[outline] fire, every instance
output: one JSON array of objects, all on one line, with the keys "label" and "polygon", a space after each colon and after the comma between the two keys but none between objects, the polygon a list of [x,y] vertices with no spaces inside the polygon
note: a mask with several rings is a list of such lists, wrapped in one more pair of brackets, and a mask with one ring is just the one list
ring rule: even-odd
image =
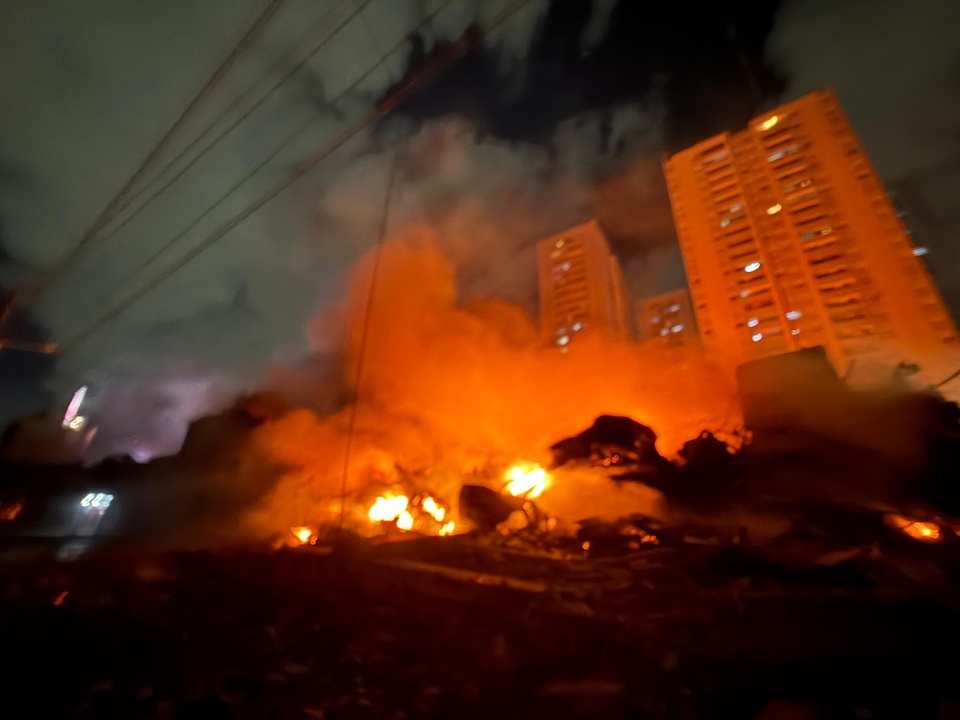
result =
[{"label": "fire", "polygon": [[397,527],[402,530],[407,531],[412,530],[414,526],[414,520],[412,514],[408,511],[403,511],[396,519]]},{"label": "fire", "polygon": [[515,465],[506,472],[504,479],[508,481],[505,491],[514,496],[522,496],[532,499],[539,497],[550,484],[550,476],[541,466],[525,467],[521,465]]},{"label": "fire", "polygon": [[432,496],[426,496],[421,504],[421,508],[430,515],[438,522],[443,522],[446,513],[446,509],[440,505]]},{"label": "fire", "polygon": [[914,539],[923,542],[938,542],[941,538],[941,532],[939,527],[936,523],[916,520],[899,515],[892,514],[888,514],[885,518],[888,524]]},{"label": "fire", "polygon": [[307,527],[300,526],[298,527],[291,527],[290,530],[291,534],[302,544],[307,544],[313,536],[313,533],[311,529]]},{"label": "fire", "polygon": [[441,536],[444,536],[452,534],[455,528],[455,524],[454,521],[449,521],[443,525],[440,529],[438,534]]},{"label": "fire", "polygon": [[[371,521],[378,522],[391,522],[399,518],[405,514],[409,516],[407,509],[410,500],[404,495],[388,495],[378,497],[368,511],[368,516]],[[412,515],[411,518],[411,528],[412,526]]]}]

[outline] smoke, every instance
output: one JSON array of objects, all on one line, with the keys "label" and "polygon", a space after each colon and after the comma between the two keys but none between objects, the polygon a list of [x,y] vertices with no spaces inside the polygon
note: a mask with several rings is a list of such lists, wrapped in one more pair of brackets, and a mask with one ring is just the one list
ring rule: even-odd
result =
[{"label": "smoke", "polygon": [[[708,364],[696,348],[644,347],[595,334],[579,336],[566,353],[542,344],[538,330],[528,314],[515,303],[461,292],[456,267],[443,248],[458,248],[460,227],[407,227],[382,247],[375,283],[371,287],[377,251],[373,249],[356,267],[346,300],[317,320],[316,336],[328,351],[330,338],[338,338],[344,360],[341,386],[355,404],[356,422],[346,491],[354,497],[375,485],[388,485],[398,479],[395,464],[412,473],[430,473],[432,487],[451,504],[465,475],[521,461],[543,462],[547,446],[590,425],[602,413],[628,415],[656,429],[661,450],[669,455],[704,429],[733,432],[737,425],[733,388],[726,378]],[[255,430],[247,468],[249,473],[279,466],[287,470],[258,511],[260,522],[275,530],[325,519],[340,495],[352,406],[323,417],[307,410],[294,411]]]},{"label": "smoke", "polygon": [[945,297],[956,313],[960,311],[960,212],[956,199],[960,193],[960,47],[956,40],[960,29],[960,5],[952,0],[921,0],[908,4],[894,0],[792,1],[781,10],[767,45],[771,57],[790,77],[786,100],[829,85],[835,90],[873,163],[889,187],[903,183],[916,189],[922,207],[907,207],[907,223],[915,226],[915,241],[930,248],[929,261]]}]

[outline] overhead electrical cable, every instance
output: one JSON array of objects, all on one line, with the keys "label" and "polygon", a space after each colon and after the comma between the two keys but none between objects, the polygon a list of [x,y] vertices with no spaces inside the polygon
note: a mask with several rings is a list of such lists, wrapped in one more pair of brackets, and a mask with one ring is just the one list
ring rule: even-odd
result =
[{"label": "overhead electrical cable", "polygon": [[[111,306],[62,345],[64,353],[71,350],[105,324],[119,316],[127,309],[191,262],[294,183],[306,175],[364,128],[391,111],[402,101],[435,75],[439,69],[462,57],[485,36],[511,17],[531,0],[519,0],[510,4],[485,27],[467,33],[457,41],[443,48],[379,103],[317,152],[297,165],[284,177],[245,208],[221,225],[164,271],[118,303]],[[374,68],[386,61],[396,48],[384,55]],[[431,19],[444,8],[432,12],[427,20]]]}]

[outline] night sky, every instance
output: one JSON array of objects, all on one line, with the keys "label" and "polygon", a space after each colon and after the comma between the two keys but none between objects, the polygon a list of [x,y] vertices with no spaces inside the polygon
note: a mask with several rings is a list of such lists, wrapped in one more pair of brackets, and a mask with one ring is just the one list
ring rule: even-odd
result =
[{"label": "night sky", "polygon": [[[367,216],[381,185],[384,147],[396,133],[422,133],[454,116],[471,131],[460,140],[470,167],[458,167],[447,189],[425,180],[411,190],[423,203],[399,213],[409,218],[461,211],[465,194],[493,214],[506,157],[515,162],[533,197],[542,197],[544,218],[568,218],[549,204],[573,207],[569,221],[608,216],[612,237],[635,293],[664,291],[683,284],[658,158],[719,131],[737,129],[763,109],[821,87],[833,86],[884,179],[909,193],[945,297],[956,308],[960,301],[960,44],[960,3],[945,0],[787,0],[783,2],[637,2],[633,0],[533,0],[508,23],[329,161],[72,353],[57,360],[12,352],[0,353],[0,423],[62,397],[81,379],[139,387],[185,380],[208,387],[211,403],[224,391],[253,387],[267,365],[309,355],[303,328],[341,288],[337,278],[374,240]],[[33,280],[64,256],[264,5],[254,0],[148,3],[102,0],[79,3],[17,0],[0,7],[0,289]],[[455,0],[360,86],[341,98],[340,89],[444,2],[372,1],[324,51],[200,162],[158,202],[115,236],[98,242],[42,297],[28,291],[4,332],[18,337],[63,339],[119,297],[134,270],[313,112],[321,118],[265,165],[263,172],[197,227],[168,257],[175,257],[397,85],[430,55],[494,13],[502,0]],[[311,43],[309,28],[329,28],[356,3],[288,1],[262,38],[199,113],[175,151],[245,88],[294,65]],[[463,268],[469,291],[498,295],[530,305],[529,275],[514,280],[507,267],[531,268],[534,233],[557,230],[532,219],[499,258],[483,268]],[[562,195],[569,186],[601,188],[585,201],[581,189]],[[634,187],[638,201],[628,213],[621,206]]]}]

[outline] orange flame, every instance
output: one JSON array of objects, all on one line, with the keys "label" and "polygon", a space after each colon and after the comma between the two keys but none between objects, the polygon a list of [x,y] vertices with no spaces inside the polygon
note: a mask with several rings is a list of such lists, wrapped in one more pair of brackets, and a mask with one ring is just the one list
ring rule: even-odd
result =
[{"label": "orange flame", "polygon": [[941,538],[941,533],[940,528],[936,523],[917,520],[894,514],[888,514],[885,518],[888,524],[914,539],[923,542],[938,542]]},{"label": "orange flame", "polygon": [[378,522],[391,522],[399,518],[403,514],[410,514],[406,512],[409,504],[409,499],[403,495],[394,495],[388,494],[377,497],[373,504],[368,511],[368,516],[371,521]]},{"label": "orange flame", "polygon": [[544,469],[538,466],[528,467],[521,465],[515,465],[506,472],[504,478],[508,483],[505,489],[508,493],[514,496],[521,496],[533,499],[539,497],[550,484],[550,477]]},{"label": "orange flame", "polygon": [[307,544],[313,536],[313,532],[310,528],[302,526],[292,527],[290,529],[291,534],[302,544]]}]

